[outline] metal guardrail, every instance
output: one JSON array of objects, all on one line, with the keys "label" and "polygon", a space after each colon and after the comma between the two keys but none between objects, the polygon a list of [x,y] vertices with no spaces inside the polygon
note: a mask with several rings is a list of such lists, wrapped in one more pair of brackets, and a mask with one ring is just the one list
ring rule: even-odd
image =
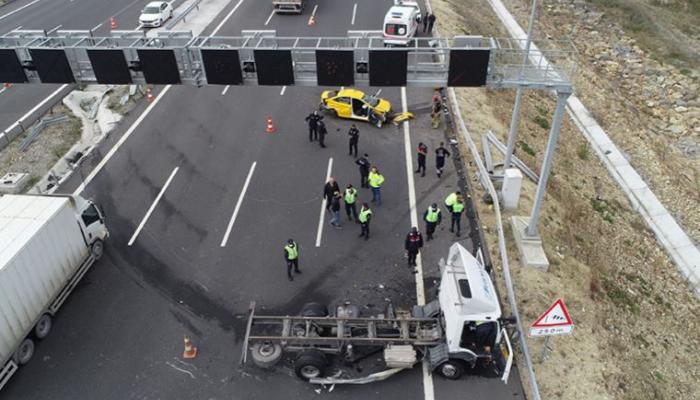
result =
[{"label": "metal guardrail", "polygon": [[195,9],[199,10],[199,5],[203,0],[196,0],[186,8],[183,12],[174,17],[165,25],[165,30],[169,30],[173,29],[178,22],[182,20],[186,22],[186,17],[189,13]]},{"label": "metal guardrail", "polygon": [[65,115],[61,115],[56,117],[42,119],[39,123],[32,127],[27,135],[24,140],[20,143],[19,148],[20,151],[25,152],[32,142],[34,142],[41,132],[47,127],[51,125],[63,122],[68,121],[69,117]]}]

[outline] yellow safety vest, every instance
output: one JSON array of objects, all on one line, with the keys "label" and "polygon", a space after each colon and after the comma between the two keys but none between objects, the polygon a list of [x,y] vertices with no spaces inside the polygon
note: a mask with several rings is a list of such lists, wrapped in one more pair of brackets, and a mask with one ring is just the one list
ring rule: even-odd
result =
[{"label": "yellow safety vest", "polygon": [[432,207],[428,209],[428,212],[426,216],[426,221],[432,223],[433,223],[437,222],[440,214],[440,210],[438,209],[433,210]]},{"label": "yellow safety vest", "polygon": [[298,258],[298,251],[296,243],[292,245],[289,245],[289,244],[285,246],[285,250],[287,251],[287,258],[290,260],[294,260]]},{"label": "yellow safety vest", "polygon": [[457,198],[457,194],[453,192],[454,193],[452,193],[446,197],[445,201],[445,205],[449,207],[456,203]]},{"label": "yellow safety vest", "polygon": [[464,204],[459,202],[455,202],[452,206],[452,209],[453,213],[461,213],[464,209],[465,208]]},{"label": "yellow safety vest", "polygon": [[356,200],[357,196],[357,191],[354,187],[350,189],[345,189],[344,201],[348,204],[354,204]]},{"label": "yellow safety vest", "polygon": [[369,177],[369,182],[370,186],[374,188],[378,188],[382,185],[384,181],[384,177],[382,175],[378,173],[370,172]]},{"label": "yellow safety vest", "polygon": [[367,208],[368,209],[362,209],[359,214],[359,216],[358,218],[361,223],[366,223],[368,220],[368,216],[372,214],[372,213],[371,209]]}]

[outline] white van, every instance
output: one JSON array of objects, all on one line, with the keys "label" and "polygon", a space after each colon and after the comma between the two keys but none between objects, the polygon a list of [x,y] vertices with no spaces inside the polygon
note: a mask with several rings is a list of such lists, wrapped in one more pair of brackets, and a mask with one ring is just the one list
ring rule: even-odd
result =
[{"label": "white van", "polygon": [[409,1],[395,0],[395,5],[391,7],[385,16],[383,30],[384,42],[385,46],[393,45],[408,46],[415,35],[421,20],[421,13],[419,5],[416,1]]}]

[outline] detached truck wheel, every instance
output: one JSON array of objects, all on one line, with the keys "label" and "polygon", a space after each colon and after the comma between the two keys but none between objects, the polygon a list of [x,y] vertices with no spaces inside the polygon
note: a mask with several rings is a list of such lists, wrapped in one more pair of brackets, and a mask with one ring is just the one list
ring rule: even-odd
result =
[{"label": "detached truck wheel", "polygon": [[32,357],[35,349],[35,344],[31,339],[27,338],[20,345],[17,350],[15,354],[15,359],[19,365],[24,365],[28,363]]},{"label": "detached truck wheel", "polygon": [[295,372],[298,377],[304,381],[308,381],[313,378],[323,377],[328,364],[326,357],[322,352],[316,349],[308,349],[300,353],[294,364]]},{"label": "detached truck wheel", "polygon": [[261,368],[270,368],[278,363],[282,356],[282,347],[278,344],[267,342],[263,342],[261,343],[256,343],[252,346],[251,353],[252,358],[255,365]]},{"label": "detached truck wheel", "polygon": [[457,360],[448,360],[440,365],[437,370],[440,375],[447,379],[454,380],[461,378],[465,371],[464,365],[461,361]]},{"label": "detached truck wheel", "polygon": [[104,243],[102,240],[98,239],[93,242],[93,243],[91,247],[91,254],[95,261],[99,260],[103,255],[104,251]]},{"label": "detached truck wheel", "polygon": [[36,325],[35,324],[34,333],[36,338],[41,340],[48,336],[52,326],[52,320],[50,314],[43,314],[40,318]]}]

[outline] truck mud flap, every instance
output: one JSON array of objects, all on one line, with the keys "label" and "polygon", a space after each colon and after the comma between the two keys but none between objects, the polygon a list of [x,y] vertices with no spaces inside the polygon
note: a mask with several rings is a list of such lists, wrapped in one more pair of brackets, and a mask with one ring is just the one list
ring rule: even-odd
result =
[{"label": "truck mud flap", "polygon": [[12,360],[9,360],[0,371],[0,391],[4,386],[8,382],[10,378],[18,369],[18,365]]},{"label": "truck mud flap", "polygon": [[332,384],[363,384],[375,382],[385,380],[390,377],[407,368],[393,368],[369,375],[364,377],[359,378],[347,379],[343,379],[330,377],[324,378],[313,378],[309,380],[310,383],[317,384],[331,385]]},{"label": "truck mud flap", "polygon": [[428,357],[429,366],[431,371],[449,359],[449,352],[448,347],[446,343],[441,343],[441,344],[428,348]]}]

